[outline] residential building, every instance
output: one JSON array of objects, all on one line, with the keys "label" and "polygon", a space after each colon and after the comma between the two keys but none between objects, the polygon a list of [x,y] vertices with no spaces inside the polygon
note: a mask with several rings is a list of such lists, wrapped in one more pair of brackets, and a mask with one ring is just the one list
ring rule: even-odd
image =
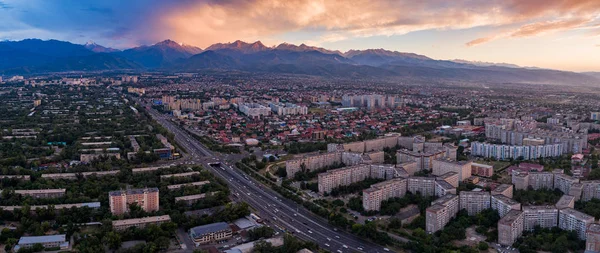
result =
[{"label": "residential building", "polygon": [[574,208],[575,198],[575,197],[568,195],[564,194],[555,205],[557,209],[561,210],[567,208]]},{"label": "residential building", "polygon": [[426,209],[426,232],[430,234],[442,229],[451,219],[455,217],[459,210],[459,197],[456,195],[449,194],[444,196],[443,196],[432,202],[432,205]]},{"label": "residential building", "polygon": [[151,224],[159,225],[163,223],[170,222],[171,220],[170,215],[164,215],[160,216],[156,216],[140,218],[132,219],[118,220],[112,221],[112,226],[114,230],[119,231],[125,230],[131,227],[144,228]]},{"label": "residential building", "polygon": [[522,205],[518,202],[506,196],[501,194],[496,194],[498,195],[492,195],[490,204],[491,208],[498,211],[500,217],[502,218],[512,210],[520,210]]},{"label": "residential building", "polygon": [[509,198],[512,198],[513,196],[513,185],[511,184],[502,184],[493,189],[491,193],[492,195],[496,195],[500,194],[505,196]]},{"label": "residential building", "polygon": [[458,173],[458,176],[460,183],[471,176],[471,167],[472,161],[456,161],[449,159],[434,159],[432,167],[432,174],[438,176],[442,175],[449,172],[454,172]]},{"label": "residential building", "polygon": [[459,178],[458,173],[454,172],[448,172],[444,174],[437,177],[436,180],[441,180],[445,181],[451,185],[455,188],[457,188],[459,184]]},{"label": "residential building", "polygon": [[120,215],[125,213],[129,211],[129,205],[135,204],[147,212],[159,211],[159,192],[158,188],[145,188],[143,189],[133,189],[117,191],[113,191],[109,192],[109,201],[111,213],[115,215]]},{"label": "residential building", "polygon": [[556,227],[558,223],[558,209],[554,206],[523,206],[522,209],[524,213],[524,230],[528,231],[532,231],[537,226],[544,228],[549,228]]},{"label": "residential building", "polygon": [[325,168],[332,165],[341,164],[342,160],[342,156],[341,152],[331,152],[327,153],[308,156],[298,159],[293,160],[289,160],[285,162],[286,166],[287,178],[294,177],[295,174],[303,169],[307,171],[312,171],[320,169]]},{"label": "residential building", "polygon": [[490,192],[482,191],[461,191],[459,195],[460,195],[460,209],[466,209],[469,215],[474,215],[482,211],[491,207],[491,199]]},{"label": "residential building", "polygon": [[21,248],[26,249],[30,248],[37,244],[41,244],[45,248],[53,248],[58,247],[62,250],[65,250],[69,248],[69,242],[66,238],[66,234],[61,234],[57,235],[37,236],[22,236],[19,240],[17,244],[14,249],[15,252],[19,251]]},{"label": "residential building", "polygon": [[443,180],[436,180],[434,186],[435,196],[439,196],[437,197],[443,196],[448,194],[452,194],[456,195],[456,188],[449,183]]},{"label": "residential building", "polygon": [[396,178],[379,183],[373,185],[369,188],[363,191],[363,206],[366,211],[373,210],[380,210],[380,206],[382,201],[392,198],[397,197],[403,197],[406,193],[407,183],[407,179],[403,178]]},{"label": "residential building", "polygon": [[582,181],[582,189],[581,200],[585,201],[589,201],[593,198],[600,199],[600,180],[594,180],[592,181]]},{"label": "residential building", "polygon": [[568,195],[570,195],[574,197],[575,199],[575,201],[579,201],[581,198],[583,190],[583,184],[581,183],[573,183],[570,188],[569,191]]},{"label": "residential building", "polygon": [[590,117],[591,120],[600,120],[600,112],[591,112]]},{"label": "residential building", "polygon": [[190,206],[202,199],[206,198],[206,197],[216,193],[217,192],[211,192],[209,193],[205,193],[199,194],[189,195],[178,197],[175,198],[175,202],[178,203],[178,202],[182,202],[189,206]]},{"label": "residential building", "polygon": [[417,151],[402,150],[398,150],[396,156],[397,154],[397,163],[400,164],[407,162],[416,162],[417,166],[417,171],[424,170],[432,170],[433,166],[433,160],[436,159],[445,157],[446,152],[443,150],[439,150],[423,152]]},{"label": "residential building", "polygon": [[340,186],[344,186],[370,178],[392,179],[395,173],[395,168],[388,166],[381,166],[365,164],[364,164],[336,169],[325,172],[318,175],[318,185],[320,193],[329,193],[331,190]]},{"label": "residential building", "polygon": [[569,194],[570,190],[572,184],[577,183],[579,183],[579,179],[575,178],[572,177],[566,174],[560,173],[554,173],[554,188],[557,189],[561,190],[564,194]]},{"label": "residential building", "polygon": [[39,190],[14,190],[14,193],[17,194],[25,196],[30,196],[34,198],[57,198],[61,197],[65,195],[66,189],[41,189]]},{"label": "residential building", "polygon": [[305,106],[299,106],[295,104],[291,103],[269,103],[269,106],[272,112],[278,115],[306,115],[308,112],[308,108]]},{"label": "residential building", "polygon": [[415,194],[419,193],[423,196],[431,196],[435,195],[435,178],[431,177],[409,177],[407,180],[407,191],[412,193]]},{"label": "residential building", "polygon": [[271,110],[268,108],[262,105],[255,103],[243,103],[238,106],[239,111],[249,117],[254,118],[259,118],[263,116],[267,116],[270,115]]},{"label": "residential building", "polygon": [[577,211],[572,208],[564,208],[559,211],[559,220],[558,225],[560,229],[571,231],[576,231],[578,235],[581,240],[586,240],[586,234],[588,226],[594,223],[595,221],[594,217],[581,212]]},{"label": "residential building", "polygon": [[587,230],[586,235],[586,247],[585,252],[588,253],[596,252],[600,252],[600,224],[594,223],[590,224]]},{"label": "residential building", "polygon": [[510,210],[507,214],[498,221],[498,244],[505,246],[509,246],[513,245],[517,238],[521,236],[523,232],[524,228],[524,212],[517,210]]},{"label": "residential building", "polygon": [[215,223],[194,227],[190,229],[189,234],[192,239],[197,246],[202,244],[206,244],[217,241],[228,239],[232,237],[232,230],[228,224],[224,222],[218,222],[220,223]]},{"label": "residential building", "polygon": [[485,177],[491,177],[493,174],[494,173],[493,166],[491,165],[476,163],[472,163],[471,166],[471,174],[474,175]]},{"label": "residential building", "polygon": [[558,157],[567,152],[562,143],[557,143],[551,144],[530,146],[514,145],[492,144],[488,143],[472,142],[471,145],[471,155],[489,158],[494,158],[500,160],[519,159],[528,160],[552,157]]}]

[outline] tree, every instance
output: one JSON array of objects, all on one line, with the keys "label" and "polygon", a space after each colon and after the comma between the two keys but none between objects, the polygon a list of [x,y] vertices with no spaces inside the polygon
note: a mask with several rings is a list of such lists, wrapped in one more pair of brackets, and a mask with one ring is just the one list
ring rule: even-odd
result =
[{"label": "tree", "polygon": [[110,249],[115,250],[119,249],[121,246],[122,242],[121,235],[113,231],[110,232],[109,232],[102,238],[102,242],[110,248]]},{"label": "tree", "polygon": [[484,251],[488,250],[489,246],[487,243],[483,242],[479,242],[478,247],[479,250]]}]

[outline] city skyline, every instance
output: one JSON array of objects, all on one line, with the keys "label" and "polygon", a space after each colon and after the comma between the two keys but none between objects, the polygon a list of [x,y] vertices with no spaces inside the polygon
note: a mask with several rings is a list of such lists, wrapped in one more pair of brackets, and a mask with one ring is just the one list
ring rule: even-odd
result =
[{"label": "city skyline", "polygon": [[32,38],[65,40],[81,44],[91,40],[105,46],[121,49],[142,45],[149,45],[165,39],[172,39],[178,42],[203,48],[215,43],[239,40],[250,42],[259,40],[269,47],[282,43],[305,44],[343,51],[354,49],[382,48],[395,51],[418,53],[437,59],[481,61],[575,71],[600,71],[598,60],[600,56],[600,2],[588,0],[574,1],[494,1],[480,2],[464,1],[449,3],[426,1],[416,3],[404,1],[339,1],[335,2],[258,0],[254,1],[180,1],[176,2],[154,1],[130,1],[123,3],[116,1],[59,3],[43,1],[0,1],[0,9],[5,21],[0,26],[0,40],[17,40]]}]

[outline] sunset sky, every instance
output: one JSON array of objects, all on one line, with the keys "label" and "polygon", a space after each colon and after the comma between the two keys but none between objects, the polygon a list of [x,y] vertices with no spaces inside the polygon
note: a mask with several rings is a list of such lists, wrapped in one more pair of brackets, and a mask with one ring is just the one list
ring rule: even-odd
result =
[{"label": "sunset sky", "polygon": [[65,0],[0,0],[0,40],[19,40],[27,38],[58,39],[82,44],[90,40],[102,45],[121,49],[146,44],[151,44],[167,39],[204,48],[216,42],[231,42],[238,39],[249,42],[260,40],[266,45],[270,46],[285,42],[311,45],[340,50],[378,48],[422,54],[437,59],[461,59],[479,61],[512,63],[520,65],[577,71],[600,71],[600,0],[594,0],[422,0],[418,1],[398,0],[313,1],[291,0],[180,0],[176,1],[140,0],[113,0],[91,1]]}]

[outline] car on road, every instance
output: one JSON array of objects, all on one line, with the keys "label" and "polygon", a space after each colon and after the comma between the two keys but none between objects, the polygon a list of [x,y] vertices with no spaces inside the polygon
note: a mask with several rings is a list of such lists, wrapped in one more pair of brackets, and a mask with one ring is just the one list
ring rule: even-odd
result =
[{"label": "car on road", "polygon": [[388,252],[391,251],[387,248],[383,248],[383,250]]},{"label": "car on road", "polygon": [[348,248],[348,246],[344,244],[342,247],[347,248]]},{"label": "car on road", "polygon": [[334,236],[338,239],[340,239],[340,237],[338,235]]},{"label": "car on road", "polygon": [[325,238],[329,241],[331,241],[331,239],[329,237]]},{"label": "car on road", "polygon": [[312,234],[313,232],[310,230],[308,230],[308,233]]},{"label": "car on road", "polygon": [[330,247],[330,245],[326,243],[324,244],[326,247]]}]

